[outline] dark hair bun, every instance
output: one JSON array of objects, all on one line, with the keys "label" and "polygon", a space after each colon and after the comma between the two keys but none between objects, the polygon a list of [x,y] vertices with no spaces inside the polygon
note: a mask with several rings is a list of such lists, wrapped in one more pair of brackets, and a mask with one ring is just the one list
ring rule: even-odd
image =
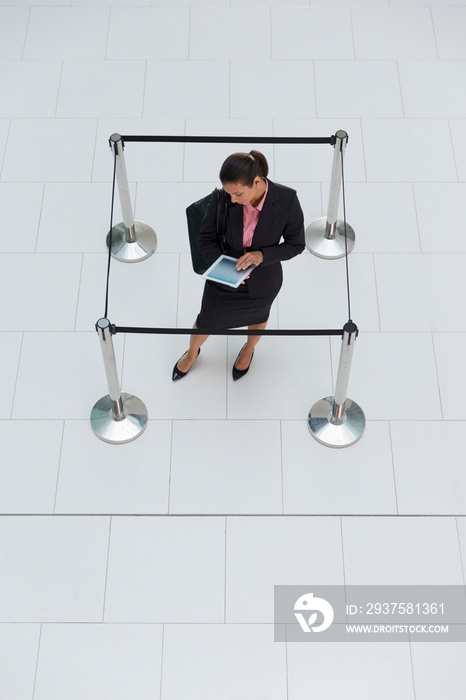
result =
[{"label": "dark hair bun", "polygon": [[256,161],[260,170],[260,175],[265,178],[268,174],[269,170],[267,159],[262,152],[255,150],[250,150],[250,154]]},{"label": "dark hair bun", "polygon": [[265,178],[269,171],[267,159],[262,153],[256,150],[252,150],[248,153],[239,152],[231,154],[224,162],[220,171],[219,178],[222,183],[239,183],[251,187],[254,180],[257,176]]}]

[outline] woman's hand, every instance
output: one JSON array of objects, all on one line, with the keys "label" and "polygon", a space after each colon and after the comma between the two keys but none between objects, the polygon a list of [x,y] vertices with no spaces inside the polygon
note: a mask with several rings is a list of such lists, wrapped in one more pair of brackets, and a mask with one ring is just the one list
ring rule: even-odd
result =
[{"label": "woman's hand", "polygon": [[251,265],[258,266],[263,263],[263,256],[262,251],[258,250],[256,251],[249,251],[242,256],[237,260],[236,267],[237,271],[245,269],[251,266]]}]

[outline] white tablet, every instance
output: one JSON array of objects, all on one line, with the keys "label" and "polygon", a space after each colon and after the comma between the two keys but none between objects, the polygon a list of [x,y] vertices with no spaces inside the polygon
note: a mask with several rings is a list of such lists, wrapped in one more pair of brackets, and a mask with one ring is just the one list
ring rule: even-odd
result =
[{"label": "white tablet", "polygon": [[246,269],[239,271],[236,268],[237,259],[226,255],[221,255],[205,272],[202,276],[206,279],[227,285],[232,287],[237,288],[255,268],[255,265],[251,266]]}]

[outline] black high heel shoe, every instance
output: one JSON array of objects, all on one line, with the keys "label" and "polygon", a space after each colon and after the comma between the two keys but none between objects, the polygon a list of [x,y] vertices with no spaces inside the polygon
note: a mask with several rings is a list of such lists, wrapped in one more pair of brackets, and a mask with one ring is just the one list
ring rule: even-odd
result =
[{"label": "black high heel shoe", "polygon": [[[177,366],[179,361],[186,355],[188,351],[186,351],[179,359],[175,365],[173,369],[172,376],[172,381],[175,381],[180,379],[184,377],[190,370],[194,364],[195,360],[191,366],[186,372],[182,372]],[[200,353],[200,347],[198,350],[198,357]]]},{"label": "black high heel shoe", "polygon": [[254,355],[254,351],[252,354],[250,362],[247,368],[243,370],[240,370],[236,368],[236,363],[238,360],[246,344],[241,348],[241,349],[237,357],[233,366],[232,371],[233,380],[235,381],[244,376],[249,370]]}]

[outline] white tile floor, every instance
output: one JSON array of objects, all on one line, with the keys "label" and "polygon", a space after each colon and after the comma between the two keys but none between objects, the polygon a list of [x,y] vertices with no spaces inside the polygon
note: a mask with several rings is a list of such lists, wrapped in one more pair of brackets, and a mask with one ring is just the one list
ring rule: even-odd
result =
[{"label": "white tile floor", "polygon": [[[466,584],[466,374],[464,370],[466,249],[464,206],[466,189],[465,0],[139,0],[0,0],[0,206],[3,228],[0,244],[1,369],[0,444],[0,695],[7,700],[353,700],[463,700],[465,683],[464,643],[380,643],[286,644],[273,642],[273,586],[277,584]],[[107,390],[94,323],[103,313],[112,170],[108,138],[112,133],[225,135],[328,136],[340,128],[350,135],[345,161],[347,217],[356,232],[356,247],[349,259],[353,318],[360,328],[348,392],[364,409],[368,424],[361,442],[345,450],[331,450],[314,441],[307,430],[307,411],[316,400],[333,392],[340,349],[339,338],[263,338],[248,377],[234,385],[229,374],[242,339],[212,337],[187,380],[173,385],[170,370],[187,345],[184,336],[116,335],[114,343],[123,390],[135,392],[147,404],[150,420],[145,434],[130,444],[115,446],[99,441],[90,430],[89,410]],[[152,258],[135,266],[112,262],[109,317],[116,325],[190,326],[197,312],[203,282],[191,271],[184,207],[213,189],[222,159],[240,146],[127,143],[126,160],[135,215],[156,228],[159,248]],[[270,328],[339,328],[347,319],[344,261],[324,261],[307,252],[284,265],[285,285],[271,313]],[[298,189],[307,223],[326,214],[332,154],[327,146],[266,145],[272,178]],[[122,220],[118,197],[113,220]]]}]

